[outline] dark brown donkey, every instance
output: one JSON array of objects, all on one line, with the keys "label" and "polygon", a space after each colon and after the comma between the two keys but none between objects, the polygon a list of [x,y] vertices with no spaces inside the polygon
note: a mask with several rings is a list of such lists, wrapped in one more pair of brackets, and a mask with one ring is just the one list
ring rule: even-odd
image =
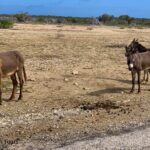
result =
[{"label": "dark brown donkey", "polygon": [[20,87],[20,93],[18,99],[19,101],[22,97],[22,92],[24,81],[25,80],[26,82],[27,78],[24,65],[24,59],[22,55],[17,51],[7,51],[9,52],[4,52],[0,53],[0,106],[2,103],[2,88],[1,83],[2,77],[10,76],[11,80],[12,80],[13,88],[12,93],[9,99],[10,100],[14,99],[15,97],[16,90],[18,83],[17,78],[17,76],[19,81]]},{"label": "dark brown donkey", "polygon": [[137,72],[138,78],[138,94],[141,90],[140,85],[140,79],[141,71],[144,70],[150,69],[150,51],[146,51],[148,52],[138,53],[131,54],[127,57],[127,61],[128,67],[132,74],[132,85],[131,94],[134,91],[135,87],[135,82],[136,74]]},{"label": "dark brown donkey", "polygon": [[[133,39],[133,40],[129,45],[125,47],[126,51],[125,56],[127,57],[131,54],[139,52],[140,53],[147,52],[145,51],[150,51],[150,49],[145,47],[137,41],[139,40],[137,39]],[[142,81],[148,81],[148,75],[150,70],[144,70],[144,76]],[[146,77],[147,74],[147,79]]]}]

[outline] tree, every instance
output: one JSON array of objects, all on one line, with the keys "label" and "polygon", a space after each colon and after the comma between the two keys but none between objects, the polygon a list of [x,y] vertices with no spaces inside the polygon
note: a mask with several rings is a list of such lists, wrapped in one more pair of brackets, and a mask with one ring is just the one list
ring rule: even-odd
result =
[{"label": "tree", "polygon": [[61,17],[58,17],[56,22],[59,24],[61,24],[65,22],[65,18]]},{"label": "tree", "polygon": [[99,17],[99,21],[102,21],[104,24],[108,22],[112,21],[113,18],[115,18],[111,15],[107,14],[103,14],[103,15]]},{"label": "tree", "polygon": [[45,18],[43,17],[38,17],[36,21],[37,22],[42,23],[46,23],[47,22]]},{"label": "tree", "polygon": [[17,21],[20,22],[25,22],[28,18],[28,14],[26,13],[18,13],[20,14],[15,14],[14,17],[16,17]]},{"label": "tree", "polygon": [[118,19],[126,21],[128,24],[129,26],[131,24],[134,19],[134,18],[127,15],[122,15],[118,17],[120,18]]}]

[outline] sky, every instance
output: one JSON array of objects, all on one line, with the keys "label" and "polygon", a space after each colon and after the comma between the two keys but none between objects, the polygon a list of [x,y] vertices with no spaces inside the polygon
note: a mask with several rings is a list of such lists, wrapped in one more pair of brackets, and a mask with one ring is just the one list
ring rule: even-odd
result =
[{"label": "sky", "polygon": [[144,18],[150,18],[150,0],[0,0],[0,14],[13,14],[17,13],[26,12],[31,15],[52,15],[59,16],[88,17],[97,17],[105,13],[110,14],[116,16],[122,15],[126,15],[126,14],[133,17]]}]

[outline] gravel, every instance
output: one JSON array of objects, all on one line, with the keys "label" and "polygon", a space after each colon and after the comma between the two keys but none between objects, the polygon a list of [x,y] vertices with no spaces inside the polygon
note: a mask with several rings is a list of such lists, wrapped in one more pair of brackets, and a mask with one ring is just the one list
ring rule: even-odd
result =
[{"label": "gravel", "polygon": [[29,149],[40,150],[38,149],[48,150],[52,149],[57,150],[77,150],[75,149],[84,150],[127,150],[125,149],[134,150],[149,150],[150,148],[150,128],[149,126],[145,127],[135,129],[134,131],[126,132],[127,133],[120,131],[116,133],[118,134],[111,134],[106,136],[98,137],[94,137],[89,139],[77,141],[72,143],[70,142],[69,144],[65,143],[61,144],[57,143],[53,143],[52,141],[40,141],[34,140],[28,141],[23,141],[13,145],[10,145],[10,146],[6,148],[10,150],[16,150],[14,149],[21,150],[25,150]]},{"label": "gravel", "polygon": [[108,150],[106,149],[113,150],[119,150],[134,149],[139,150],[148,149],[146,150],[150,149],[150,128],[145,128],[147,129],[140,130],[136,130],[136,131],[124,134],[115,136],[111,136],[100,138],[95,138],[90,140],[80,141],[74,143],[70,145],[64,146],[66,147],[56,148],[56,150],[73,150],[77,149],[84,150]]}]

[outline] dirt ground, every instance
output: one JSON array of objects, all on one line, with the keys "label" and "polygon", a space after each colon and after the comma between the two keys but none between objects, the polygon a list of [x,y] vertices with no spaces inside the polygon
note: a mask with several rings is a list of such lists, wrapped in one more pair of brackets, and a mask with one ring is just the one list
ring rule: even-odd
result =
[{"label": "dirt ground", "polygon": [[[0,107],[0,137],[1,141],[5,140],[15,142],[18,140],[36,139],[51,140],[52,142],[65,141],[72,139],[77,139],[80,137],[97,134],[106,131],[112,127],[121,127],[130,124],[135,124],[138,122],[144,122],[150,119],[150,98],[150,83],[142,84],[142,90],[141,94],[137,94],[137,86],[134,94],[129,94],[131,86],[131,75],[127,68],[124,46],[130,43],[133,38],[138,38],[141,43],[147,47],[150,47],[150,28],[144,28],[139,29],[129,28],[124,29],[117,27],[91,26],[93,27],[85,26],[39,25],[22,24],[16,24],[13,29],[7,30],[0,30],[0,51],[17,50],[23,54],[26,60],[25,64],[28,80],[24,87],[23,96],[23,100],[16,102],[15,100],[7,103],[6,99],[10,96],[12,87],[10,79],[3,79],[3,103]],[[18,95],[17,91],[16,100]]]}]

